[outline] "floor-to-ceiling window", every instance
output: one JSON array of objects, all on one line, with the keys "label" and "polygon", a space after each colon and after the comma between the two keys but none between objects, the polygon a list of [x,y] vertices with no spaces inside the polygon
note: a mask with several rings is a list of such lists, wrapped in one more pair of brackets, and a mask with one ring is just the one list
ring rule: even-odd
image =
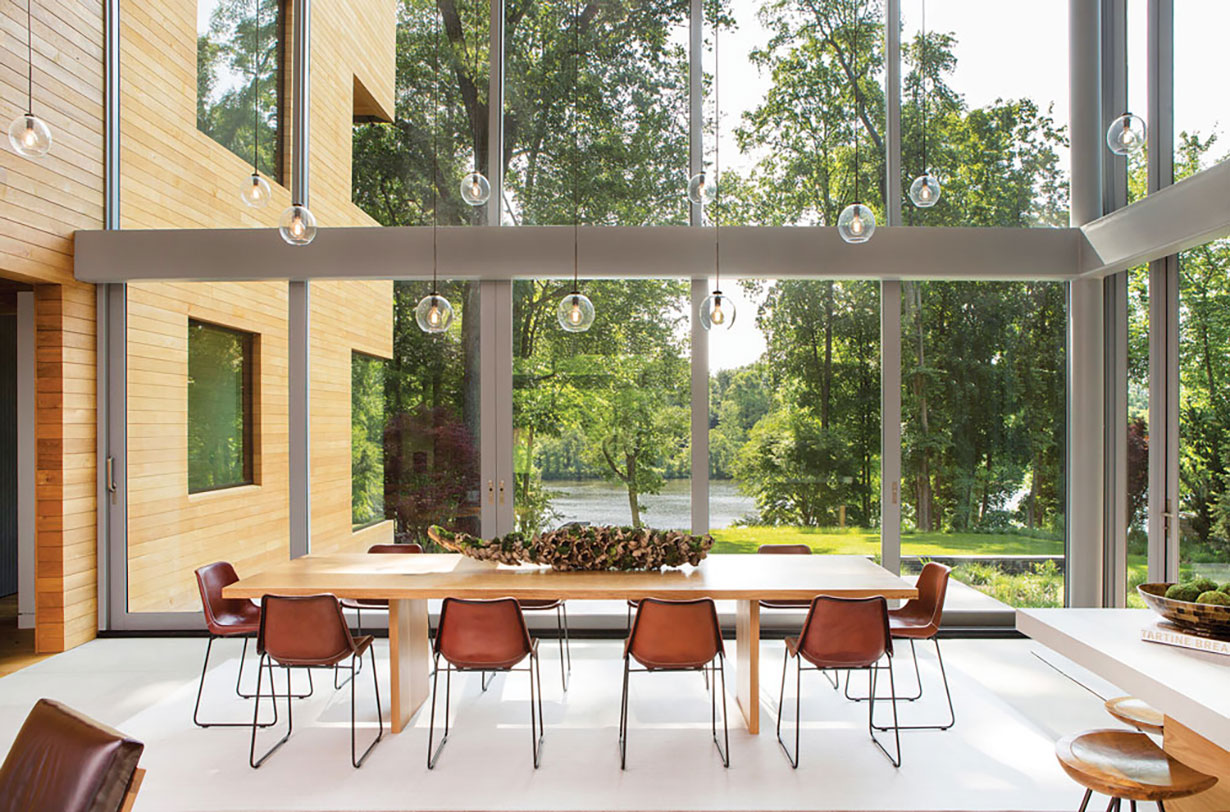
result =
[{"label": "floor-to-ceiling window", "polygon": [[530,534],[572,522],[687,530],[691,528],[690,286],[683,280],[632,279],[585,281],[583,291],[592,300],[596,314],[591,329],[576,334],[562,329],[557,320],[558,304],[571,291],[571,280],[517,280],[513,292],[513,411],[516,530]]},{"label": "floor-to-ceiling window", "polygon": [[710,333],[710,527],[717,542],[714,552],[755,552],[760,544],[803,543],[819,553],[879,554],[880,430],[880,329],[879,284],[867,281],[793,280],[746,280],[729,286],[739,295],[740,316],[729,332]]},{"label": "floor-to-ceiling window", "polygon": [[902,343],[903,465],[902,568],[915,570],[923,560],[936,559],[954,565],[954,577],[1012,606],[1063,606],[1066,395],[1065,375],[1066,291],[1063,283],[906,282],[903,294]]}]

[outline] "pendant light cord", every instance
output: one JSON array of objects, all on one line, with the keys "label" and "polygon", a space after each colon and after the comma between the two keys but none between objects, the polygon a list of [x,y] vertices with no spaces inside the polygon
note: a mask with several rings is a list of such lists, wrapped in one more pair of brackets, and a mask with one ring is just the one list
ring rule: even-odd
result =
[{"label": "pendant light cord", "polygon": [[253,150],[253,175],[259,174],[259,129],[260,107],[259,95],[260,87],[259,81],[262,39],[261,34],[261,0],[255,0],[255,50],[253,64],[253,135],[254,139]]},{"label": "pendant light cord", "polygon": [[927,49],[926,0],[921,1],[921,23],[922,35],[920,49],[920,59],[922,99],[922,152],[923,174],[929,174],[927,155],[927,106],[928,102],[926,61]]},{"label": "pendant light cord", "polygon": [[714,246],[715,266],[715,292],[720,292],[720,218],[719,214],[722,192],[720,154],[720,36],[718,20],[715,13],[714,24],[714,63],[715,137],[714,144],[715,148],[714,209],[713,219],[715,240]]},{"label": "pendant light cord", "polygon": [[436,296],[437,291],[438,245],[438,210],[439,200],[437,182],[439,172],[438,153],[439,91],[439,9],[435,6],[433,13],[433,87],[432,133],[433,171],[431,180],[433,221],[432,226],[432,295]]},{"label": "pendant light cord", "polygon": [[[481,27],[481,9],[476,1],[474,4],[476,15],[476,24],[473,34],[474,58],[475,111],[477,114],[478,108],[479,69],[480,61],[480,39],[479,34]],[[474,155],[474,172],[478,173],[480,169],[480,158],[479,151],[475,148]]]},{"label": "pendant light cord", "polygon": [[860,142],[859,133],[863,110],[862,98],[859,88],[859,71],[857,62],[858,48],[858,41],[857,32],[861,7],[857,4],[854,8],[854,18],[851,30],[851,51],[852,71],[854,78],[853,88],[858,112],[854,126],[854,203],[859,205],[860,167]]},{"label": "pendant light cord", "polygon": [[573,294],[579,292],[579,123],[579,109],[578,105],[579,89],[579,31],[581,19],[580,2],[574,2],[572,65],[573,81],[572,127],[573,145],[573,163],[572,172],[574,247],[574,275]]},{"label": "pendant light cord", "polygon": [[32,50],[32,6],[33,0],[28,0],[27,5],[27,33],[28,55],[28,92],[27,115],[33,115],[32,110],[32,90],[33,82],[32,77],[33,73]]}]

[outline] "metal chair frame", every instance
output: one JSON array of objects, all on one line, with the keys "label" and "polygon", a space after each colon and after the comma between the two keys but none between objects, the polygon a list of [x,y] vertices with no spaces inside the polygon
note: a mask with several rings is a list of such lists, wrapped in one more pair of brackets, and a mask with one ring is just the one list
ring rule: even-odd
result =
[{"label": "metal chair frame", "polygon": [[[803,671],[813,671],[846,670],[847,674],[852,670],[868,671],[870,686],[868,724],[868,732],[873,742],[895,767],[901,767],[900,731],[901,727],[897,725],[897,712],[895,683],[891,665],[892,654],[887,654],[891,664],[888,668],[890,687],[890,699],[893,710],[894,725],[890,727],[878,727],[874,723],[876,684],[879,667],[873,665],[855,669],[822,668],[814,666],[803,667],[803,657],[799,654],[794,655],[796,660],[795,744],[793,755],[782,737],[782,721],[784,705],[784,691],[790,656],[789,648],[785,647],[780,691],[778,705],[778,715],[776,728],[777,740],[792,767],[797,770],[799,763],[801,720],[801,675]],[[876,730],[886,731],[890,729],[894,731],[895,741],[895,756],[888,751],[875,734]]]},{"label": "metal chair frame", "polygon": [[[898,728],[904,730],[947,730],[955,724],[955,712],[938,636],[931,637],[934,645],[947,701],[949,713],[949,719],[946,723],[938,724],[903,725]],[[909,640],[916,680],[917,691],[914,695],[898,697],[899,701],[913,702],[921,698],[923,694],[923,687],[916,648],[916,640],[912,638],[895,638]],[[849,700],[857,702],[868,701],[868,696],[851,696],[850,691],[850,677],[847,671],[845,683],[845,697]],[[876,665],[877,668],[891,668],[891,659],[887,666]],[[880,730],[887,730],[887,727],[879,727]]]},{"label": "metal chair frame", "polygon": [[[559,605],[555,607],[557,618],[557,638],[559,645],[561,680],[563,691],[567,692],[569,686],[571,671],[570,639],[567,616],[566,605],[565,601],[560,601]],[[521,606],[522,611],[543,611]],[[484,676],[483,690],[485,691],[489,683]]]},{"label": "metal chair frame", "polygon": [[[432,692],[432,702],[429,729],[427,768],[434,769],[450,735],[451,677],[452,672],[479,672],[486,691],[487,674],[515,672],[527,672],[530,677],[530,706],[533,764],[535,769],[539,769],[545,734],[545,726],[543,718],[542,684],[537,640],[533,640],[529,654],[530,662],[525,668],[513,667],[499,669],[459,668],[444,658],[444,669],[446,676],[446,702],[444,712],[444,732],[439,744],[433,749],[438,691],[438,680],[442,655],[436,651],[433,660],[434,666]],[[537,707],[535,707],[535,688],[537,688]]]},{"label": "metal chair frame", "polygon": [[[193,723],[201,728],[218,727],[248,727],[250,722],[202,722],[199,718],[199,713],[205,679],[213,641],[221,639],[232,639],[239,635],[227,635],[223,636],[210,634],[208,639],[207,648],[203,664],[193,716]],[[235,687],[235,692],[238,697],[244,699],[253,699],[257,695],[243,692],[240,687],[249,643],[252,635],[243,635],[243,645]],[[290,693],[289,680],[288,685],[289,698],[300,699],[311,697],[315,691],[310,670],[308,671],[309,688],[307,693],[297,694]],[[259,727],[268,727],[278,722],[276,698],[284,698],[284,695],[274,694],[271,698],[274,716],[272,721],[258,724]]]},{"label": "metal chair frame", "polygon": [[[1107,807],[1106,812],[1120,812],[1123,798],[1111,797]],[[1086,812],[1089,803],[1094,792],[1087,788],[1078,812]],[[1137,801],[1129,799],[1130,812],[1136,812],[1137,808]],[[1156,803],[1159,812],[1165,812],[1164,802],[1159,799]]]},{"label": "metal chair frame", "polygon": [[[356,721],[356,689],[353,677],[349,680],[351,687],[350,695],[351,761],[353,767],[357,769],[361,767],[374,748],[383,738],[384,730],[375,659],[374,645],[369,645],[367,652],[371,657],[371,668],[378,721],[378,734],[359,757],[357,750]],[[289,739],[293,731],[293,720],[291,700],[287,695],[287,720],[288,724],[286,734],[280,739],[257,760],[256,755],[256,720],[261,696],[262,676],[261,666],[267,666],[271,690],[274,685],[273,670],[274,660],[267,654],[262,654],[258,669],[258,683],[254,706],[254,722],[252,726],[249,760],[251,768],[258,768]],[[286,673],[288,689],[292,667],[281,666]],[[362,659],[362,655],[351,655],[351,659]],[[353,675],[355,667],[353,661],[350,666]]]},{"label": "metal chair frame", "polygon": [[[626,653],[624,657],[624,665],[619,740],[621,770],[626,770],[626,755],[629,701],[629,678],[631,673],[644,673],[701,671],[706,677],[706,689],[711,695],[711,729],[713,742],[720,755],[724,767],[729,769],[729,738],[724,671],[724,653],[719,651],[716,657],[708,663],[699,667],[659,668],[632,668],[631,663],[631,655]],[[710,686],[714,689],[718,688],[719,678],[722,710],[723,741],[719,742],[716,729],[717,713],[717,690],[709,690]]]}]

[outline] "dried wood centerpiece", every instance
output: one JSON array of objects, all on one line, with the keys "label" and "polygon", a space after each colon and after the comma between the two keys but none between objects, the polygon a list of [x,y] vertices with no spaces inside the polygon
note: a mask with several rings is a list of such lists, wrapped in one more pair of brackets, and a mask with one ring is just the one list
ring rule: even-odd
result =
[{"label": "dried wood centerpiece", "polygon": [[574,524],[527,539],[524,534],[514,532],[488,540],[434,526],[427,532],[432,541],[446,549],[474,559],[512,565],[527,564],[546,565],[557,571],[652,571],[689,564],[695,566],[706,557],[714,542],[712,536],[641,528],[605,526],[584,526]]}]

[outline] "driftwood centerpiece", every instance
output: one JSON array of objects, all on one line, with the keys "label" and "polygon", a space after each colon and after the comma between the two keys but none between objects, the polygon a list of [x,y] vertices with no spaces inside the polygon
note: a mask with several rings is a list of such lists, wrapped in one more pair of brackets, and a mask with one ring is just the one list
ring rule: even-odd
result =
[{"label": "driftwood centerpiece", "polygon": [[475,559],[511,565],[528,564],[547,565],[558,571],[597,570],[646,571],[689,564],[696,565],[707,555],[713,544],[713,538],[707,534],[700,536],[681,532],[625,527],[570,525],[527,539],[524,534],[515,532],[488,540],[434,526],[429,528],[428,536],[440,546]]}]

